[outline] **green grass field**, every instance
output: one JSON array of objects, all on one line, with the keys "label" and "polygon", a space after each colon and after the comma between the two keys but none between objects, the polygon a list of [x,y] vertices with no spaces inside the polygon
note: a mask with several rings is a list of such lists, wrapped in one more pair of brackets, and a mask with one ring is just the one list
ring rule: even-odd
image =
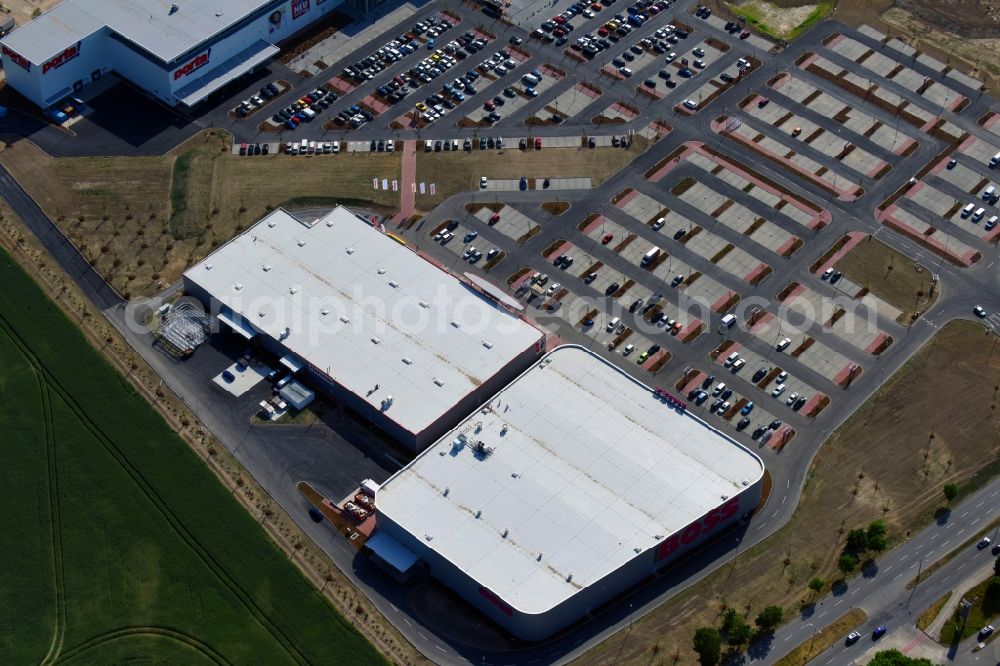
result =
[{"label": "green grass field", "polygon": [[288,663],[371,664],[385,661],[294,567],[190,449],[103,359],[6,253],[0,256],[0,395],[0,445],[3,453],[0,563],[0,664],[65,663]]}]

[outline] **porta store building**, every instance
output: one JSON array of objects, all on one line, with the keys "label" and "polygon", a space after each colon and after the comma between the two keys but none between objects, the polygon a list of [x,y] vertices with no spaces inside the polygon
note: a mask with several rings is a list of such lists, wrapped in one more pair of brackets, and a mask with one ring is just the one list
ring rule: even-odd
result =
[{"label": "porta store building", "polygon": [[541,640],[576,621],[718,535],[756,509],[761,499],[764,466],[759,457],[704,421],[661,398],[657,392],[590,351],[574,344],[555,348],[381,486],[376,493],[376,534],[364,544],[391,574],[402,579],[422,561],[431,574],[514,635],[525,640]]},{"label": "porta store building", "polygon": [[40,107],[47,108],[68,95],[80,93],[86,85],[114,72],[163,103],[181,108],[192,107],[218,89],[273,57],[279,50],[275,43],[291,36],[341,6],[341,0],[97,0],[66,0],[1,39],[3,64],[8,84]]}]

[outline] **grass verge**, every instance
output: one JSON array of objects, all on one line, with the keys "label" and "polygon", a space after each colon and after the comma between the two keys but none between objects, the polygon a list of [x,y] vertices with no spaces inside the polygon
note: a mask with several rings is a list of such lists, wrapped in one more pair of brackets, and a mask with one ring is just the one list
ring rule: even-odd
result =
[{"label": "grass verge", "polygon": [[967,637],[975,635],[995,617],[1000,616],[1000,577],[990,576],[964,593],[963,597],[972,603],[967,618],[964,622],[960,620],[957,613],[945,623],[942,629],[940,642],[944,645],[952,645]]},{"label": "grass verge", "polygon": [[934,621],[952,596],[952,592],[949,591],[928,607],[919,615],[916,621],[916,628],[924,632]]},{"label": "grass verge", "polygon": [[303,577],[177,435],[93,349],[74,326],[6,253],[0,253],[0,279],[9,287],[0,294],[0,362],[4,366],[3,394],[17,396],[17,409],[4,408],[0,425],[7,469],[7,509],[0,518],[6,542],[18,546],[0,550],[0,564],[22,573],[0,580],[0,662],[19,663],[76,659],[92,663],[131,660],[140,655],[153,661],[369,663],[383,660]]},{"label": "grass verge", "polygon": [[973,544],[978,542],[982,537],[992,532],[1000,522],[1000,518],[992,521],[985,527],[980,530],[975,534],[959,544],[952,549],[942,557],[922,570],[919,577],[915,577],[906,584],[906,589],[913,589],[921,580],[925,580],[934,573],[952,560],[961,552]]},{"label": "grass verge", "polygon": [[400,153],[349,154],[315,157],[289,157],[282,155],[243,157],[231,155],[228,135],[217,130],[205,130],[166,155],[157,157],[51,158],[28,141],[18,141],[0,152],[1,162],[113,287],[127,297],[147,295],[178,279],[183,271],[277,206],[306,207],[347,203],[392,214],[399,207],[399,192],[372,189],[373,178],[399,179],[401,160]]},{"label": "grass verge", "polygon": [[900,310],[898,321],[906,325],[917,311],[925,311],[936,301],[937,293],[931,298],[931,271],[877,240],[869,238],[860,242],[836,262],[835,268],[845,274],[850,280],[867,289],[874,295]]},{"label": "grass verge", "polygon": [[791,41],[830,15],[838,4],[833,0],[799,6],[786,7],[761,0],[752,0],[749,2],[731,3],[726,6],[735,16],[745,18],[747,23],[760,32],[776,40]]},{"label": "grass verge", "polygon": [[859,608],[854,608],[841,616],[830,625],[817,633],[807,641],[800,644],[784,657],[775,662],[775,666],[800,666],[807,663],[814,657],[827,649],[856,627],[867,621],[868,617],[865,611]]}]

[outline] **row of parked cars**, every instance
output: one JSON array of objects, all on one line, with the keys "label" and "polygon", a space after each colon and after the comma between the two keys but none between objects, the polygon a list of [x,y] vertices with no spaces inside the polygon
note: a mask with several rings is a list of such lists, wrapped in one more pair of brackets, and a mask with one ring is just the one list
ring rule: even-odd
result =
[{"label": "row of parked cars", "polygon": [[236,114],[242,117],[246,117],[255,109],[260,107],[267,101],[279,95],[282,91],[274,81],[261,87],[257,94],[252,95],[248,100],[243,100],[234,110]]},{"label": "row of parked cars", "polygon": [[348,66],[342,73],[343,77],[358,83],[363,83],[369,80],[395,62],[419,49],[417,38],[422,35],[426,35],[427,39],[432,40],[444,32],[454,27],[450,21],[432,16],[414,24],[409,31],[401,34],[395,39],[390,41],[368,56]]},{"label": "row of parked cars", "polygon": [[284,125],[288,130],[293,130],[301,124],[315,119],[319,113],[328,108],[339,97],[335,91],[321,87],[307,93],[291,104],[275,113],[271,119],[275,124]]}]

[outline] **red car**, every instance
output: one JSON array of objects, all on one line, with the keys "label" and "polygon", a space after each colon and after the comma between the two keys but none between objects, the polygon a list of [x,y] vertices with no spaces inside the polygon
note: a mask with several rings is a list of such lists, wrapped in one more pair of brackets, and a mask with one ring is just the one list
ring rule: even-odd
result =
[{"label": "red car", "polygon": [[489,219],[489,223],[491,226],[497,223],[500,219],[500,214],[498,213],[493,213]]},{"label": "red car", "polygon": [[495,104],[491,101],[486,101],[484,105],[484,109],[488,111],[494,111],[495,109]]},{"label": "red car", "polygon": [[564,24],[566,20],[562,15],[558,15],[550,19],[554,22],[558,24]]},{"label": "red car", "polygon": [[601,242],[603,245],[607,245],[613,238],[613,234],[611,233],[607,233],[602,237]]},{"label": "red car", "polygon": [[541,150],[542,146],[542,140],[540,137],[536,137],[534,141],[535,149],[537,150]]},{"label": "red car", "polygon": [[602,26],[597,30],[598,35],[602,37],[606,37],[609,33],[608,29],[606,27]]}]

